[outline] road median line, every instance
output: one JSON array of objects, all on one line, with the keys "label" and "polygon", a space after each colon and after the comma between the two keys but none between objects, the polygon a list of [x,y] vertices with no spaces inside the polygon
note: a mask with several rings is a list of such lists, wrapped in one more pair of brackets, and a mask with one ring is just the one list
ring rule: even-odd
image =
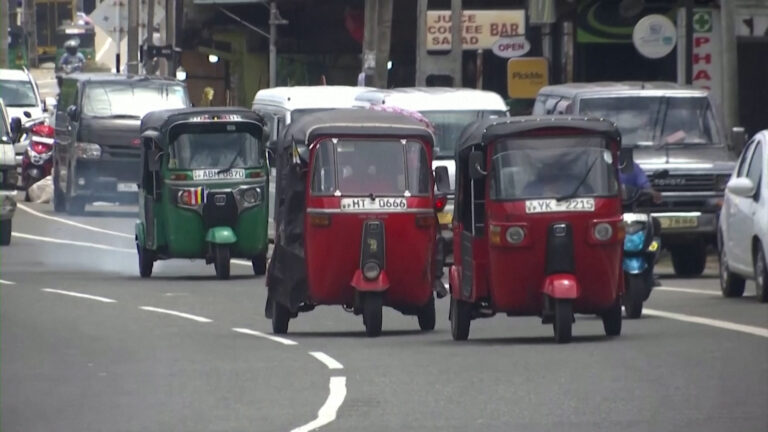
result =
[{"label": "road median line", "polygon": [[56,221],[78,227],[84,229],[117,236],[134,239],[134,235],[99,228],[83,224],[66,219],[47,215],[19,203],[17,207],[22,210],[36,216],[47,219]]},{"label": "road median line", "polygon": [[136,253],[135,249],[122,248],[99,244],[92,243],[58,239],[54,238],[38,236],[16,232],[12,232],[13,237],[28,239],[52,243],[73,245],[114,251]]},{"label": "road median line", "polygon": [[294,345],[298,345],[298,343],[294,341],[289,339],[271,335],[257,331],[249,329],[243,328],[232,328],[233,331],[243,334],[246,334],[263,338],[289,346]]},{"label": "road median line", "polygon": [[53,289],[47,288],[43,288],[42,291],[47,292],[60,294],[75,297],[83,298],[102,302],[107,303],[115,303],[118,301],[103,297],[86,294],[75,292]]},{"label": "road median line", "polygon": [[653,289],[656,290],[671,292],[677,292],[694,294],[705,295],[720,296],[721,294],[720,292],[712,290],[708,290],[687,288],[660,286]]},{"label": "road median line", "polygon": [[147,311],[155,312],[165,314],[196,321],[206,323],[212,322],[213,320],[203,317],[185,313],[172,310],[164,309],[148,306],[141,306],[138,308]]},{"label": "road median line", "polygon": [[759,327],[746,325],[720,320],[697,316],[652,309],[646,309],[642,312],[647,315],[665,318],[685,322],[704,325],[717,328],[739,332],[753,335],[765,338],[768,338],[768,328]]},{"label": "road median line", "polygon": [[5,285],[15,285],[16,283],[14,282],[0,279],[0,284]]}]

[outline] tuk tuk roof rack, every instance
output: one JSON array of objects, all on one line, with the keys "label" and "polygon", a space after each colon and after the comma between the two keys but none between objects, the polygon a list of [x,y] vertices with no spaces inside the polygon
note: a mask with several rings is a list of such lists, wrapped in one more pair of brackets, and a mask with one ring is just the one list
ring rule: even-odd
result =
[{"label": "tuk tuk roof rack", "polygon": [[140,129],[142,133],[148,130],[166,131],[176,124],[183,122],[206,121],[245,121],[256,122],[263,126],[264,122],[263,117],[259,114],[246,108],[238,107],[194,107],[190,108],[182,108],[153,111],[149,112],[142,118]]},{"label": "tuk tuk roof rack", "polygon": [[479,120],[465,128],[459,140],[456,152],[460,152],[469,147],[486,143],[500,137],[527,132],[544,128],[576,128],[589,130],[599,134],[605,135],[620,141],[621,137],[619,130],[613,122],[607,119],[576,116],[523,116],[519,117],[494,118]]},{"label": "tuk tuk roof rack", "polygon": [[430,146],[434,146],[434,135],[424,124],[417,120],[404,114],[386,111],[381,111],[359,108],[351,108],[347,109],[336,109],[310,114],[289,125],[283,137],[278,144],[279,148],[291,147],[295,144],[310,145],[318,136],[341,135],[351,136],[358,135],[403,136],[416,137],[421,139]]}]

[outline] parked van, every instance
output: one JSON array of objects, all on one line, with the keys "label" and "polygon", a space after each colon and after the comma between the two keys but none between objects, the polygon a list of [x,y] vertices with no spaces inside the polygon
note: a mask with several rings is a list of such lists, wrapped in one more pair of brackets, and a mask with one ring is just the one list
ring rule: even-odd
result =
[{"label": "parked van", "polygon": [[743,141],[736,132],[730,140],[721,124],[721,118],[706,89],[663,82],[648,83],[638,82],[601,82],[597,83],[576,83],[548,86],[540,90],[533,109],[533,115],[572,114],[605,118],[614,121],[621,132],[623,148],[633,148],[633,158],[648,174],[665,169],[670,175],[656,177],[652,182],[654,188],[662,194],[663,202],[647,209],[662,223],[662,242],[670,251],[675,272],[679,275],[692,276],[702,274],[706,263],[706,245],[716,245],[718,215],[722,205],[725,187],[734,168],[736,156]]}]

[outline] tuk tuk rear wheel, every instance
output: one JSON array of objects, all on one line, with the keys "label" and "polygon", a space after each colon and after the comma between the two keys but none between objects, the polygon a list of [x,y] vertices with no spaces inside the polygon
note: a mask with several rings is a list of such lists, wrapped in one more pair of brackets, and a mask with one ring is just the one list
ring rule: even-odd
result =
[{"label": "tuk tuk rear wheel", "polygon": [[624,306],[627,318],[633,319],[637,319],[641,317],[643,308],[644,288],[645,281],[643,275],[629,275],[627,278],[627,284],[628,288],[624,300]]},{"label": "tuk tuk rear wheel", "polygon": [[152,275],[154,260],[151,251],[144,248],[137,243],[137,248],[139,265],[140,275],[143,278],[148,278]]},{"label": "tuk tuk rear wheel", "polygon": [[572,301],[559,299],[555,301],[555,315],[553,323],[555,341],[560,344],[569,343],[572,337],[573,311],[573,306]]},{"label": "tuk tuk rear wheel", "polygon": [[376,337],[381,334],[382,326],[383,293],[371,292],[369,293],[365,293],[363,297],[363,319],[366,331],[366,335],[370,337]]},{"label": "tuk tuk rear wheel", "polygon": [[467,302],[451,297],[450,308],[450,317],[452,338],[456,341],[464,341],[468,339],[471,321],[471,304]]},{"label": "tuk tuk rear wheel", "polygon": [[252,259],[252,267],[255,275],[260,276],[266,274],[267,260],[266,254],[257,256]]},{"label": "tuk tuk rear wheel", "polygon": [[618,336],[621,334],[622,326],[622,302],[621,298],[617,298],[615,304],[601,315],[606,336]]},{"label": "tuk tuk rear wheel", "polygon": [[288,330],[289,323],[291,316],[289,309],[283,305],[273,299],[271,303],[272,303],[272,330],[274,334],[286,334]]},{"label": "tuk tuk rear wheel", "polygon": [[435,300],[433,295],[430,295],[430,299],[426,305],[420,310],[417,316],[420,329],[423,331],[429,331],[434,330],[436,322]]},{"label": "tuk tuk rear wheel", "polygon": [[230,253],[229,246],[225,245],[217,244],[214,248],[214,266],[216,275],[218,279],[224,280],[229,279],[230,275]]}]

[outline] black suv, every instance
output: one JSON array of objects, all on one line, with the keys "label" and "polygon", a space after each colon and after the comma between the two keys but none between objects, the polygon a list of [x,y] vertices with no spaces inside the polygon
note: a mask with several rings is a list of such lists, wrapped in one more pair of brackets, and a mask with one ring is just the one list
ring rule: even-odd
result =
[{"label": "black suv", "polygon": [[87,204],[99,201],[133,203],[137,202],[137,185],[139,178],[140,148],[139,131],[141,119],[148,111],[191,106],[186,88],[182,82],[156,77],[121,75],[105,73],[71,74],[60,79],[60,89],[56,111],[53,179],[55,211],[81,215]]}]

